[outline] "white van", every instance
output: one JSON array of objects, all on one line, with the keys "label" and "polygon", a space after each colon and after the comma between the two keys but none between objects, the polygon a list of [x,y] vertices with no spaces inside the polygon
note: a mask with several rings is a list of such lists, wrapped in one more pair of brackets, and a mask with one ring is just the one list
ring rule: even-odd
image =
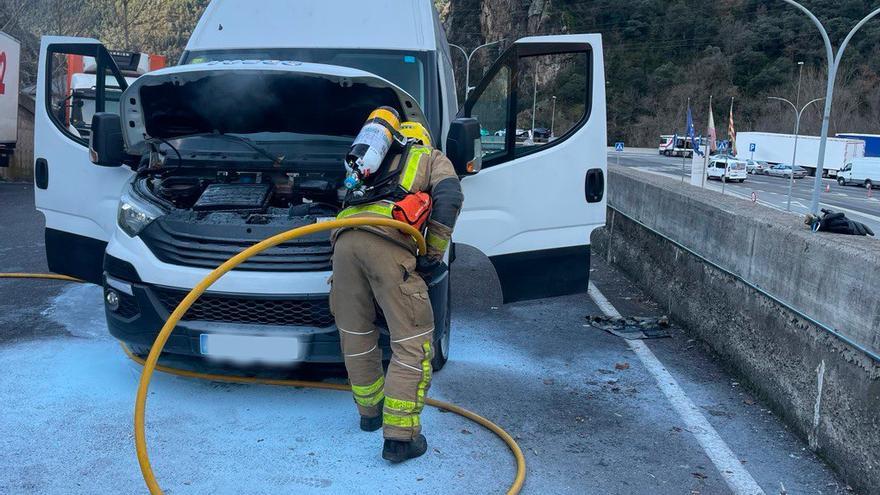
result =
[{"label": "white van", "polygon": [[856,158],[846,164],[838,171],[837,180],[841,186],[851,184],[862,185],[871,189],[874,183],[880,184],[880,158],[866,158]]},{"label": "white van", "polygon": [[709,159],[707,167],[707,179],[714,178],[725,182],[732,181],[744,182],[747,177],[747,167],[746,162],[732,157],[720,156],[714,156]]},{"label": "white van", "polygon": [[[35,137],[35,203],[46,219],[46,249],[50,270],[103,285],[109,331],[138,353],[146,353],[166,318],[188,290],[228,257],[275,233],[334,217],[339,209],[343,156],[371,109],[390,104],[408,119],[425,123],[460,173],[466,200],[452,240],[485,252],[496,269],[507,302],[587,291],[591,232],[605,223],[606,122],[603,53],[600,35],[526,37],[511,44],[459,110],[448,44],[431,0],[321,0],[244,2],[215,0],[208,6],[191,37],[179,65],[144,74],[129,86],[105,48],[96,39],[44,37],[41,46]],[[325,233],[287,243],[255,257],[217,282],[189,311],[166,345],[167,352],[210,357],[205,336],[219,334],[249,337],[254,350],[280,336],[290,341],[290,361],[341,362],[337,332],[328,305],[331,245]],[[68,53],[96,57],[99,73],[117,81],[111,87],[99,76],[91,143],[71,133],[59,117],[65,111],[64,62]],[[441,368],[449,354],[449,278],[429,281],[438,343],[434,367]],[[527,144],[516,140],[516,128],[548,127],[555,118],[555,141]],[[504,141],[481,153],[479,136],[506,129]],[[538,67],[562,67],[556,79],[529,81]],[[106,113],[115,86],[125,88],[118,113]],[[388,348],[387,330],[381,343]]]}]

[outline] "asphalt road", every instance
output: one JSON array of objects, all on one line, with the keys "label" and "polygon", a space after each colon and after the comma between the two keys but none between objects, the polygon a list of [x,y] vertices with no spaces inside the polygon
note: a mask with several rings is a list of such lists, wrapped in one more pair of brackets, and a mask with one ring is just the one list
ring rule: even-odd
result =
[{"label": "asphalt road", "polygon": [[[691,339],[685,330],[673,328],[671,338],[644,342],[660,364],[651,366],[622,339],[588,325],[585,317],[609,310],[586,294],[502,306],[490,262],[478,252],[463,247],[453,268],[453,326],[451,360],[436,376],[429,395],[469,408],[505,427],[521,444],[529,466],[525,494],[711,494],[744,493],[731,478],[734,470],[753,480],[768,494],[841,494],[850,492],[816,456],[699,342]],[[159,375],[154,379],[147,411],[148,435],[156,474],[168,494],[503,493],[514,476],[513,462],[504,445],[489,433],[457,416],[427,410],[422,417],[430,453],[416,461],[391,467],[379,458],[380,435],[359,432],[352,398],[340,392],[222,384]],[[0,280],[0,398],[0,494],[145,493],[134,453],[131,421],[139,367],[126,359],[105,328],[99,287],[51,282]],[[31,186],[0,184],[2,271],[44,270],[41,218],[33,212]],[[623,315],[659,316],[664,310],[596,256],[591,280],[612,306]],[[737,466],[716,467],[726,454]],[[682,394],[668,395],[673,380]],[[292,375],[316,374],[311,368]],[[338,370],[327,378],[339,381]],[[694,417],[706,421],[695,428]],[[693,406],[682,414],[683,403]]]},{"label": "asphalt road", "polygon": [[[871,191],[871,198],[864,187],[856,186],[839,186],[835,179],[823,179],[823,187],[820,198],[820,207],[844,212],[847,216],[870,226],[880,236],[880,190]],[[751,200],[753,191],[759,203],[771,207],[785,211],[788,205],[788,179],[761,175],[749,175],[744,183],[729,183],[723,186],[724,193]],[[660,156],[656,150],[646,149],[623,151],[619,159],[620,165],[642,169],[649,172],[677,178],[682,176],[682,158]],[[791,211],[801,215],[808,213],[814,184],[814,177],[809,177],[802,179],[795,179],[792,191]],[[717,179],[705,182],[705,187],[721,192],[722,184]],[[690,181],[691,159],[684,159],[684,181]],[[609,151],[609,165],[618,163],[617,152]]]}]

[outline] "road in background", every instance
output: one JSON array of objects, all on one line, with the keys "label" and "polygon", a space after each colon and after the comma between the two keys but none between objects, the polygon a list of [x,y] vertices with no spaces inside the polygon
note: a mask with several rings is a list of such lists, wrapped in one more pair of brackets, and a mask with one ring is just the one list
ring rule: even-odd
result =
[{"label": "road in background", "polygon": [[[827,191],[823,190],[820,201],[821,208],[829,208],[844,212],[849,218],[865,223],[880,235],[880,191],[873,191],[873,197],[868,198],[868,191],[862,186],[839,186],[835,179],[823,179]],[[724,193],[750,200],[754,191],[759,204],[785,211],[787,203],[788,179],[761,175],[749,175],[745,183],[727,183],[724,187]],[[619,158],[620,165],[634,168],[678,179],[682,177],[682,158],[660,156],[656,149],[633,149],[624,151]],[[791,212],[802,215],[809,212],[810,198],[814,182],[810,176],[804,179],[796,179],[794,183]],[[721,192],[722,188],[721,182],[716,180],[706,180],[704,187]],[[690,183],[691,159],[687,157],[684,161],[684,180]],[[617,164],[618,156],[613,150],[608,153],[609,164]]]}]

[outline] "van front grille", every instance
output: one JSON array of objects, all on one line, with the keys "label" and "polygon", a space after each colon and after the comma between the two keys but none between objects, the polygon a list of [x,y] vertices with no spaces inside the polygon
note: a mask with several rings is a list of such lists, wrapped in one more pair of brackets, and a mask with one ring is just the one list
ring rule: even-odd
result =
[{"label": "van front grille", "polygon": [[[183,266],[213,269],[236,254],[264,239],[287,229],[278,227],[269,229],[256,226],[245,226],[247,230],[239,226],[222,228],[210,228],[186,225],[182,222],[168,222],[158,219],[141,232],[140,237],[156,257],[163,262]],[[327,232],[281,244],[252,257],[237,267],[236,270],[253,271],[301,272],[306,271],[329,271],[331,267],[332,246]]]},{"label": "van front grille", "polygon": [[[335,322],[329,308],[329,299],[325,296],[293,298],[262,298],[208,294],[203,294],[184,315],[183,320],[213,321],[254,324],[323,327],[330,326]],[[172,312],[188,293],[187,291],[164,288],[154,288],[153,292],[167,311]]]}]

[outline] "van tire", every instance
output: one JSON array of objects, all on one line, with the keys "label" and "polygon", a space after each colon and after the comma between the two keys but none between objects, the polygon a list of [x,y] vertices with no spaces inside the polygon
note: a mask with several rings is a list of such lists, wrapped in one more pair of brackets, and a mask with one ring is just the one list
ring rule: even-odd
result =
[{"label": "van tire", "polygon": [[866,179],[864,185],[866,189],[872,189],[872,182],[870,179]]},{"label": "van tire", "polygon": [[433,371],[439,371],[444,367],[448,360],[451,329],[451,283],[447,283],[447,299],[446,310],[444,320],[444,327],[434,343],[434,354],[431,361]]},{"label": "van tire", "polygon": [[846,185],[846,181],[843,177],[839,177],[838,176],[837,181],[840,186],[844,186]]}]

